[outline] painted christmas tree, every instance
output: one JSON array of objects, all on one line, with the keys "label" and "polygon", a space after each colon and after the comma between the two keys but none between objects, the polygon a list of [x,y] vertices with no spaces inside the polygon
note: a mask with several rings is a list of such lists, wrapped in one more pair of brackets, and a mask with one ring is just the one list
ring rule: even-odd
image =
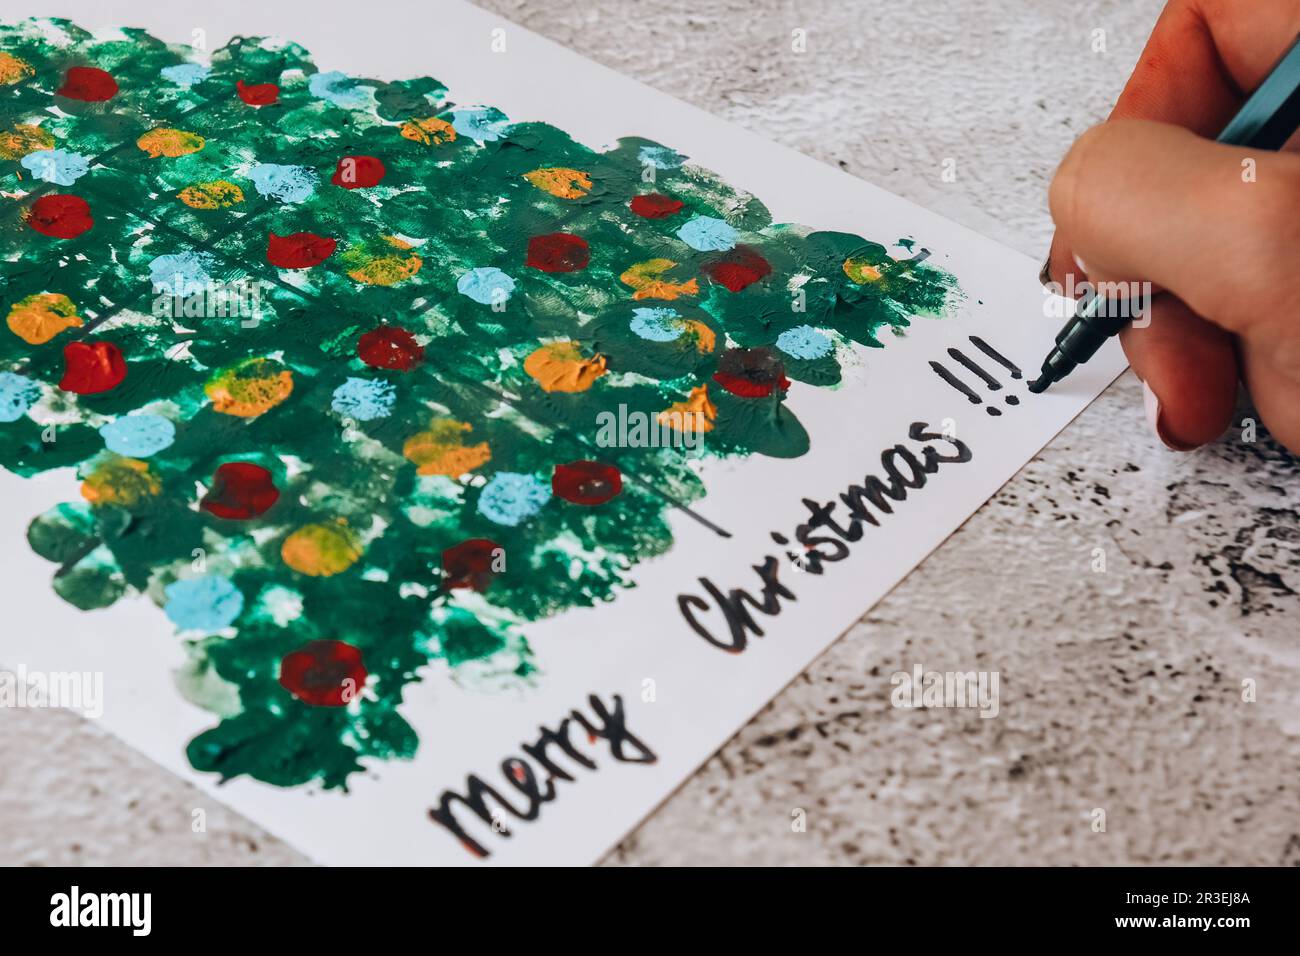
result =
[{"label": "painted christmas tree", "polygon": [[[475,683],[537,681],[539,664],[522,634],[528,621],[614,598],[636,564],[672,548],[668,513],[704,497],[692,463],[705,456],[800,456],[808,436],[784,402],[792,382],[833,387],[851,342],[877,347],[880,330],[950,311],[959,294],[949,274],[856,236],[774,224],[764,206],[661,144],[632,138],[596,152],[542,122],[511,122],[494,108],[457,106],[432,78],[384,82],[319,71],[298,45],[240,38],[212,53],[162,43],[137,30],[95,37],[62,20],[0,28],[0,315],[0,464],[19,475],[74,468],[81,495],[32,521],[30,547],[57,566],[52,585],[65,600],[90,612],[137,592],[161,606],[190,652],[178,688],[220,719],[187,748],[196,769],[283,785],[343,786],[364,759],[411,756],[417,736],[398,712],[407,685],[431,662]],[[612,414],[638,425],[614,447],[600,433]]]}]

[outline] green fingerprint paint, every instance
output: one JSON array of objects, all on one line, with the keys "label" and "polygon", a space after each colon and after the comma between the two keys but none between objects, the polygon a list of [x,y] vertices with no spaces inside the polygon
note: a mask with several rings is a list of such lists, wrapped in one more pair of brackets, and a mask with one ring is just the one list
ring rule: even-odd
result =
[{"label": "green fingerprint paint", "polygon": [[[782,333],[813,326],[834,345],[882,346],[881,332],[954,311],[962,295],[951,275],[927,263],[896,262],[878,242],[773,221],[763,204],[664,146],[633,137],[596,152],[545,123],[513,123],[493,109],[459,109],[430,77],[394,82],[321,74],[301,46],[240,37],[211,55],[209,69],[190,69],[192,52],[129,29],[96,37],[63,20],[0,26],[0,250],[0,317],[33,294],[66,294],[84,321],[39,343],[0,328],[0,374],[23,389],[0,418],[0,465],[21,476],[73,467],[82,497],[35,518],[27,536],[34,551],[57,566],[52,585],[62,598],[87,611],[139,593],[163,607],[169,585],[207,575],[230,581],[242,599],[231,637],[189,632],[177,691],[218,718],[186,751],[195,769],[279,785],[340,787],[368,761],[411,757],[419,742],[398,711],[420,668],[440,667],[479,687],[544,680],[544,666],[522,634],[529,621],[616,599],[639,563],[671,550],[670,510],[705,498],[692,458],[804,455],[809,436],[784,400],[790,381],[827,388],[840,382],[839,347],[791,356],[774,348]],[[675,409],[703,433],[703,447],[596,448],[599,414],[619,409],[653,423]],[[145,458],[124,458],[105,447],[100,428],[139,411],[171,421],[175,440]],[[113,345],[128,370],[120,385],[76,393],[64,346],[75,340]],[[96,158],[70,187],[32,179],[22,157],[50,147]],[[565,464],[596,458],[619,469],[622,491],[593,506]],[[202,300],[158,296],[152,283],[171,263],[203,262]],[[529,476],[552,496],[479,507],[486,488],[501,474]],[[682,334],[651,341],[633,331],[638,308],[671,308]],[[90,66],[110,74],[118,90],[108,99],[79,98],[67,71]],[[94,226],[67,239],[57,235],[60,194],[88,202]],[[348,414],[359,380],[384,397],[385,414]]]}]

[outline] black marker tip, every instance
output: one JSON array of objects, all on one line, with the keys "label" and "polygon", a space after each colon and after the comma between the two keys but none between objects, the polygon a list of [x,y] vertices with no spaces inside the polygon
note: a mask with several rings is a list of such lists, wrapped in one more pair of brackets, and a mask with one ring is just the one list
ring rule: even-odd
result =
[{"label": "black marker tip", "polygon": [[[1053,384],[1060,381],[1073,370],[1077,367],[1077,362],[1068,356],[1058,347],[1053,349],[1042,365],[1039,376],[1027,385],[1030,394],[1040,394],[1044,392]],[[1104,341],[1104,338],[1098,338],[1098,342]]]}]

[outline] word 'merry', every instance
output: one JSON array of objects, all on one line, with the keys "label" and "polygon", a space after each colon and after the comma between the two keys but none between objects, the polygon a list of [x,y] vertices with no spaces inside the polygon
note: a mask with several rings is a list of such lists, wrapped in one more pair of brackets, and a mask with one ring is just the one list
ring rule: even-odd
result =
[{"label": "word 'merry'", "polygon": [[[481,858],[489,855],[489,851],[467,831],[454,811],[453,804],[460,804],[497,836],[509,839],[512,833],[503,820],[505,812],[520,822],[537,821],[543,806],[557,798],[556,782],[575,782],[574,769],[596,771],[600,766],[574,742],[570,733],[577,726],[590,744],[602,739],[608,746],[609,756],[619,763],[653,764],[658,760],[656,754],[626,728],[622,696],[611,695],[612,706],[607,706],[596,694],[588,696],[592,717],[575,708],[553,728],[542,726],[535,740],[519,747],[526,757],[515,755],[502,760],[500,770],[505,784],[519,795],[508,797],[473,773],[469,775],[463,792],[444,790],[429,814],[430,818],[456,836],[469,852]],[[546,775],[539,780],[539,770]]]}]

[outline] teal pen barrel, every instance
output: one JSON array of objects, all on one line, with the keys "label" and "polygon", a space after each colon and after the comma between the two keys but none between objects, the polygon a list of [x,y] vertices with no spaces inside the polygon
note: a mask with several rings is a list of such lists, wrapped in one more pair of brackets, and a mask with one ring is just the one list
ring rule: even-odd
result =
[{"label": "teal pen barrel", "polygon": [[1217,138],[1219,143],[1276,151],[1285,144],[1300,126],[1300,37],[1297,38],[1263,81]]}]

